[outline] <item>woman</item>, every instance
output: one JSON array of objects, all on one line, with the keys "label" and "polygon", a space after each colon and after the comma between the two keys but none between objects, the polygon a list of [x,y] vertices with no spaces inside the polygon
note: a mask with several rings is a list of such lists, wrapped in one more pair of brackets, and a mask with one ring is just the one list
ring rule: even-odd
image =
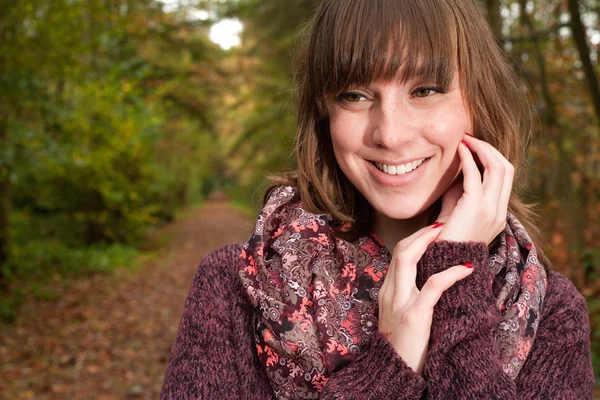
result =
[{"label": "woman", "polygon": [[270,190],[250,240],[242,247],[230,245],[205,257],[194,281],[166,374],[161,398],[207,398],[466,399],[591,398],[594,378],[591,365],[588,312],[583,298],[566,278],[547,269],[533,215],[518,199],[519,174],[531,123],[530,107],[474,0],[324,0],[313,18],[306,48],[298,65],[298,94],[297,173],[279,178],[277,186]]}]

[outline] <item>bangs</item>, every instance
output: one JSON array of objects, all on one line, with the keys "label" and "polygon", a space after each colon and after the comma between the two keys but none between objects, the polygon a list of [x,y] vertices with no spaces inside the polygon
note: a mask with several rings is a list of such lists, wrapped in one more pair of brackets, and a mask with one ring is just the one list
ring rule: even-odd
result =
[{"label": "bangs", "polygon": [[323,101],[354,85],[366,85],[374,82],[389,83],[393,81],[404,83],[418,80],[428,84],[434,83],[447,90],[451,84],[457,64],[457,33],[452,8],[443,0],[324,0],[328,3],[323,8],[323,13],[316,22],[316,34],[313,39],[309,79]]}]

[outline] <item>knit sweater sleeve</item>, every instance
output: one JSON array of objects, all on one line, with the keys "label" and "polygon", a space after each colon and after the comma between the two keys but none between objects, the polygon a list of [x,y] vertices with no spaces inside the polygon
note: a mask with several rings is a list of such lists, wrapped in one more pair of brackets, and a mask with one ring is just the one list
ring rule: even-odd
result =
[{"label": "knit sweater sleeve", "polygon": [[547,292],[536,339],[528,358],[516,380],[510,379],[503,371],[500,364],[499,349],[492,333],[502,318],[493,298],[491,272],[487,267],[488,249],[483,243],[438,242],[431,246],[420,261],[417,278],[417,287],[421,287],[430,276],[449,267],[471,261],[475,269],[470,276],[452,286],[442,296],[435,307],[429,347],[424,373],[428,388],[423,397],[430,399],[462,398],[467,399],[493,398],[498,399],[533,399],[544,398],[577,399],[591,399],[594,379],[591,361],[588,312],[584,299],[570,282],[556,273],[551,273],[548,279]]},{"label": "knit sweater sleeve", "polygon": [[213,399],[273,399],[273,394],[264,370],[259,364],[254,345],[251,322],[252,309],[242,294],[241,284],[236,278],[237,268],[235,264],[239,258],[241,247],[240,243],[226,246],[213,252],[202,260],[192,284],[185,305],[177,337],[171,351],[160,397],[162,400]]},{"label": "knit sweater sleeve", "polygon": [[390,343],[380,333],[375,332],[370,349],[356,358],[353,362],[331,375],[320,398],[325,399],[350,399],[354,400],[371,399],[421,399],[427,384],[424,379],[410,368],[406,363],[396,352]]}]

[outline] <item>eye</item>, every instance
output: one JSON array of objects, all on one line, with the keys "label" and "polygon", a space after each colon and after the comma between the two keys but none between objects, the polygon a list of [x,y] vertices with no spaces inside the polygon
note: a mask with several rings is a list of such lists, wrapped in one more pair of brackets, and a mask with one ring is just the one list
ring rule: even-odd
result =
[{"label": "eye", "polygon": [[336,98],[338,102],[356,103],[361,102],[367,100],[366,96],[360,93],[356,92],[346,92],[339,94]]},{"label": "eye", "polygon": [[440,87],[420,87],[416,89],[410,94],[414,97],[424,98],[436,93],[444,93],[445,91]]}]

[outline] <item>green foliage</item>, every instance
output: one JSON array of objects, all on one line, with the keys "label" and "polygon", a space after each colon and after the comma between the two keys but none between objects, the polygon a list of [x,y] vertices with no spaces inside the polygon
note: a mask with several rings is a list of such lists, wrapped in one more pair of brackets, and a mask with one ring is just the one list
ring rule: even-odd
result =
[{"label": "green foliage", "polygon": [[25,302],[26,298],[25,294],[26,290],[22,287],[18,287],[9,295],[4,294],[3,296],[0,296],[0,326],[3,324],[7,324],[13,322],[16,317],[16,310]]},{"label": "green foliage", "polygon": [[4,275],[9,279],[21,281],[30,280],[44,280],[58,275],[74,275],[108,271],[117,266],[125,266],[139,253],[134,246],[118,243],[97,243],[85,246],[79,241],[71,231],[69,235],[60,232],[69,232],[70,221],[66,218],[52,214],[45,218],[18,211],[11,216],[12,237],[14,241],[11,251],[11,260],[3,266]]},{"label": "green foliage", "polygon": [[11,235],[14,239],[11,248],[11,259],[2,266],[0,271],[6,282],[10,282],[9,290],[0,295],[0,323],[9,323],[14,319],[21,304],[28,298],[39,300],[55,300],[59,295],[55,285],[64,279],[99,273],[107,273],[118,267],[137,268],[137,257],[141,254],[135,246],[119,243],[97,243],[89,245],[83,245],[78,237],[77,229],[71,229],[73,222],[59,214],[50,214],[44,217],[34,216],[18,210],[11,215]]},{"label": "green foliage", "polygon": [[140,228],[154,222],[153,214],[159,206],[148,200],[157,197],[148,183],[158,180],[149,165],[153,162],[153,150],[162,122],[159,114],[151,106],[140,103],[139,99],[123,90],[120,82],[91,82],[73,90],[71,100],[74,106],[60,109],[53,117],[53,129],[46,129],[44,133],[29,132],[25,126],[22,136],[13,138],[19,153],[13,174],[15,204],[34,213],[50,215],[65,214],[74,226],[84,227],[83,236],[88,243],[100,241],[131,241]]},{"label": "green foliage", "polygon": [[222,68],[232,77],[227,86],[229,94],[225,102],[225,107],[219,115],[221,137],[226,161],[220,165],[221,180],[234,201],[254,209],[260,204],[265,175],[294,168],[295,162],[292,151],[295,128],[295,117],[292,105],[292,83],[293,45],[316,4],[316,0],[305,0],[285,3],[260,0],[243,0],[241,1],[221,2],[217,11],[223,16],[240,18],[244,24],[242,47],[232,52],[228,61]]},{"label": "green foliage", "polygon": [[222,54],[208,39],[205,24],[187,20],[177,13],[168,14],[153,0],[106,2],[102,0],[70,1],[27,0],[16,2],[0,1],[0,38],[0,155],[0,263],[7,254],[9,259],[0,268],[0,287],[16,295],[0,304],[0,314],[8,316],[21,297],[18,286],[24,288],[24,296],[52,299],[53,293],[45,289],[43,281],[57,277],[108,271],[118,265],[127,265],[137,253],[136,247],[148,227],[158,222],[172,219],[180,207],[200,202],[219,182],[214,166],[223,155],[216,143],[212,108],[219,108],[217,90],[220,79],[217,66]]},{"label": "green foliage", "polygon": [[48,239],[44,240],[34,240],[21,246],[14,246],[13,255],[18,261],[13,264],[19,268],[11,268],[11,262],[7,263],[8,270],[12,272],[12,279],[36,279],[53,277],[57,274],[73,276],[101,272],[107,272],[118,266],[126,266],[138,253],[137,248],[117,243],[113,244],[97,244],[84,247],[69,247],[57,240]]}]

